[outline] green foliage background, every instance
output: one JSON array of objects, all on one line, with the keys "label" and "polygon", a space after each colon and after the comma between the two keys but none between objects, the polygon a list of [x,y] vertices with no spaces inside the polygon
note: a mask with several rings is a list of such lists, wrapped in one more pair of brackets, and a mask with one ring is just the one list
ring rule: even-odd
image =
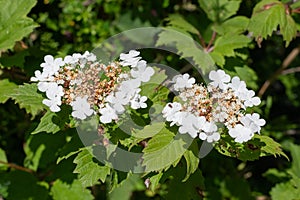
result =
[{"label": "green foliage background", "polygon": [[[300,47],[299,33],[300,25],[300,1],[254,0],[173,0],[152,1],[132,0],[125,1],[119,0],[0,0],[0,199],[16,200],[23,199],[88,199],[275,199],[299,199],[300,195],[300,92],[300,61],[299,57]],[[37,92],[37,85],[28,81],[43,60],[45,54],[60,56],[93,49],[106,39],[116,34],[129,29],[149,26],[170,28],[181,32],[199,42],[207,54],[200,52],[191,45],[186,45],[179,39],[167,32],[160,34],[157,45],[161,45],[175,42],[180,57],[159,51],[142,51],[143,57],[149,61],[154,60],[195,76],[200,80],[199,74],[182,58],[191,58],[204,69],[208,54],[218,66],[231,75],[237,75],[262,98],[262,105],[253,111],[260,113],[267,123],[259,135],[243,145],[236,144],[224,137],[206,157],[199,160],[196,155],[201,143],[195,140],[186,152],[181,149],[187,140],[184,136],[167,149],[163,149],[174,136],[174,132],[166,127],[155,136],[150,133],[162,124],[147,125],[149,120],[136,112],[145,128],[141,130],[133,130],[133,136],[138,136],[139,141],[132,137],[123,137],[121,131],[113,127],[109,127],[107,136],[124,148],[138,150],[144,153],[145,167],[153,172],[143,175],[120,172],[96,161],[90,153],[94,149],[84,148],[68,115],[69,107],[63,107],[60,113],[51,113],[41,102],[44,96]],[[156,95],[149,96],[150,101],[164,105],[169,92],[161,87]],[[150,94],[153,89],[148,86],[141,93]],[[140,142],[145,140],[149,142],[146,148],[141,147]],[[151,182],[150,186],[146,188],[145,181]],[[156,75],[156,79],[163,79],[162,75]],[[117,137],[108,133],[117,133]]]}]

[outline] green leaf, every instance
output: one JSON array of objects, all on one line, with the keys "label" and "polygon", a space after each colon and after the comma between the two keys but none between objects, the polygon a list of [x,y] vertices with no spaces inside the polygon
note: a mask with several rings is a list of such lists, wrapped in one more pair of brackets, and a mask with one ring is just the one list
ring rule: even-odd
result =
[{"label": "green leaf", "polygon": [[198,0],[200,6],[207,15],[209,19],[213,21],[213,22],[217,22],[219,23],[227,19],[233,15],[238,11],[241,1],[242,0],[208,0],[210,1],[204,0]]},{"label": "green leaf", "polygon": [[149,187],[152,192],[155,192],[156,188],[158,188],[160,180],[163,175],[163,173],[159,173],[155,175],[150,177],[149,179],[150,181],[150,185]]},{"label": "green leaf", "polygon": [[255,134],[253,138],[249,141],[247,142],[242,144],[234,142],[230,136],[223,136],[221,140],[215,145],[216,150],[218,150],[221,154],[232,157],[235,157],[243,161],[251,161],[259,159],[259,157],[268,156],[272,155],[276,157],[277,155],[282,156],[283,156],[288,159],[287,155],[282,151],[281,146],[280,144],[276,142],[271,138],[267,136],[264,136]]},{"label": "green leaf", "polygon": [[223,56],[235,56],[235,54],[234,50],[237,49],[245,47],[251,42],[251,39],[246,36],[242,35],[236,35],[228,34],[217,38],[214,45],[214,49],[213,51],[218,53],[222,55]]},{"label": "green leaf", "polygon": [[92,186],[95,184],[97,184],[99,179],[103,182],[105,182],[106,177],[110,172],[110,168],[107,166],[101,166],[94,162],[93,160],[93,156],[90,148],[84,148],[76,157],[73,162],[77,165],[73,172],[79,174],[78,176],[79,180],[84,187],[87,187]]},{"label": "green leaf", "polygon": [[142,180],[138,174],[134,174],[128,173],[128,174],[127,178],[115,187],[109,194],[109,199],[116,199],[129,200],[131,196],[133,191],[141,191],[145,189],[145,186]]},{"label": "green leaf", "polygon": [[168,25],[179,29],[186,32],[192,33],[194,34],[199,35],[199,31],[192,25],[188,22],[180,15],[176,14],[171,14],[173,15],[168,15],[170,16],[166,19],[169,21]]},{"label": "green leaf", "polygon": [[281,183],[277,184],[271,189],[270,193],[272,200],[280,200],[284,199],[291,200],[295,200],[299,199],[300,193],[300,186],[299,188],[300,183],[300,179],[295,179],[288,182]]},{"label": "green leaf", "polygon": [[161,122],[157,122],[159,123],[155,123],[148,125],[147,125],[141,130],[139,130],[133,129],[132,136],[135,136],[133,137],[144,139],[152,137],[158,133],[165,127],[165,123]]},{"label": "green leaf", "polygon": [[48,183],[44,182],[39,182],[35,176],[29,173],[17,170],[15,171],[11,171],[4,174],[0,174],[0,196],[4,195],[4,198],[10,200],[10,199],[15,200],[29,200],[27,199],[36,200],[46,200],[49,198],[48,193]]},{"label": "green leaf", "polygon": [[272,35],[273,31],[276,31],[279,25],[284,26],[285,26],[286,22],[286,19],[285,8],[284,4],[278,1],[270,0],[265,0],[258,3],[253,10],[253,13],[249,23],[248,30],[253,33],[253,36],[259,41],[260,37],[262,39],[266,39],[267,37]]},{"label": "green leaf", "polygon": [[31,18],[25,17],[29,12],[35,5],[37,1],[35,0],[24,0],[12,1],[0,0],[0,31],[1,29],[0,36],[0,51],[3,50],[8,49],[13,47],[15,42],[21,40],[25,36],[32,32],[34,28],[38,26]]},{"label": "green leaf", "polygon": [[[0,148],[0,161],[5,162],[6,164],[7,160],[7,159],[5,151]],[[7,165],[4,164],[0,162],[0,170],[6,170],[7,169]]]},{"label": "green leaf", "polygon": [[280,30],[284,40],[286,42],[285,47],[288,47],[289,43],[296,37],[297,33],[297,26],[294,20],[290,15],[286,15],[286,22],[285,24],[280,26]]},{"label": "green leaf", "polygon": [[64,183],[60,180],[56,180],[58,181],[55,181],[51,189],[51,196],[52,196],[54,200],[93,200],[94,198],[91,194],[91,192],[87,189],[83,188],[80,182],[81,181],[75,180],[73,181],[72,185],[67,185],[69,184]]},{"label": "green leaf", "polygon": [[15,83],[11,82],[7,79],[3,79],[5,80],[0,80],[0,86],[1,90],[0,91],[0,103],[4,103],[10,98],[9,96],[16,87],[17,89],[17,85]]},{"label": "green leaf", "polygon": [[30,55],[29,51],[28,50],[24,50],[19,52],[18,52],[11,56],[4,56],[0,57],[0,66],[1,64],[5,67],[15,67],[24,68],[25,58],[26,56]]},{"label": "green leaf", "polygon": [[40,95],[37,90],[37,84],[29,84],[25,83],[24,85],[21,85],[12,92],[15,92],[9,95],[15,102],[19,104],[20,108],[24,108],[28,114],[29,113],[32,114],[33,118],[34,117],[41,111],[45,108],[44,103],[43,105],[42,101],[44,98],[41,93]]},{"label": "green leaf", "polygon": [[199,153],[199,149],[196,141],[193,141],[192,145],[189,148],[184,154],[184,157],[186,161],[187,165],[187,172],[185,178],[183,180],[184,183],[198,168],[199,163],[199,159],[198,155]]},{"label": "green leaf", "polygon": [[299,179],[300,177],[300,163],[299,159],[300,155],[300,146],[292,143],[290,142],[288,146],[288,150],[289,149],[291,153],[292,161],[291,172],[297,176]]},{"label": "green leaf", "polygon": [[182,182],[183,177],[184,179],[186,169],[184,165],[180,165],[175,168],[172,168],[166,172],[161,180],[162,184],[163,183],[165,178],[167,178],[168,184],[168,191],[165,197],[165,199],[200,199],[200,200],[204,197],[202,195],[204,191],[204,179],[202,175],[202,173],[199,169],[195,171],[186,182]]},{"label": "green leaf", "polygon": [[60,127],[56,124],[53,122],[53,118],[58,115],[57,114],[50,111],[47,111],[43,117],[41,118],[40,122],[37,127],[31,134],[36,134],[41,132],[52,133],[54,134],[60,130]]},{"label": "green leaf", "polygon": [[178,134],[175,137],[175,133],[166,128],[163,128],[160,132],[150,139],[147,146],[143,150],[144,153],[143,158],[143,163],[142,163],[145,167],[145,171],[149,172],[150,171],[158,171],[169,168],[172,165],[176,165],[187,149],[191,143],[193,139],[189,135],[185,134],[184,135]]},{"label": "green leaf", "polygon": [[58,151],[63,147],[66,142],[66,136],[67,132],[64,132],[64,134],[59,134],[51,135],[53,134],[42,133],[31,135],[30,134],[24,145],[24,151],[26,155],[25,159],[24,160],[24,166],[31,169],[36,171],[39,167],[39,169],[44,169],[49,167],[49,164],[55,164],[57,157]]},{"label": "green leaf", "polygon": [[169,29],[164,29],[159,35],[159,37],[157,41],[156,46],[166,46],[172,48],[176,47],[177,51],[177,53],[181,55],[181,58],[183,58],[189,61],[189,62],[200,70],[201,70],[203,74],[209,73],[214,67],[214,62],[209,54],[195,41],[190,37],[181,33],[180,32]]},{"label": "green leaf", "polygon": [[219,25],[215,25],[213,28],[217,33],[221,35],[230,34],[238,34],[242,33],[247,30],[247,29],[250,19],[244,16],[236,16],[236,17],[226,20],[225,22]]}]

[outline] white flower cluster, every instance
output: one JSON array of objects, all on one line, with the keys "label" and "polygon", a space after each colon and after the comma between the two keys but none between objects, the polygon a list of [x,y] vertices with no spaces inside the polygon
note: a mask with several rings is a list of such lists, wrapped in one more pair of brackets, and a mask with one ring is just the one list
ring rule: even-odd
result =
[{"label": "white flower cluster", "polygon": [[46,61],[39,66],[43,67],[42,71],[35,71],[35,77],[31,77],[31,81],[38,82],[38,88],[41,92],[45,92],[47,99],[43,99],[43,103],[49,107],[52,112],[59,112],[61,104],[65,103],[72,106],[72,117],[83,120],[94,114],[100,114],[100,121],[103,123],[109,123],[114,120],[118,120],[118,115],[124,113],[126,105],[130,105],[132,109],[146,108],[147,97],[139,95],[141,82],[148,82],[154,73],[153,68],[149,67],[146,62],[139,57],[140,52],[132,50],[127,54],[120,54],[120,62],[113,62],[107,65],[98,62],[96,56],[86,51],[83,55],[76,53],[71,56],[69,55],[64,58],[54,58],[50,55],[45,56],[44,61]]},{"label": "white flower cluster", "polygon": [[211,71],[209,75],[210,82],[206,87],[195,83],[195,79],[186,74],[173,77],[173,87],[175,91],[179,92],[180,102],[167,103],[162,112],[165,119],[169,122],[172,127],[175,123],[179,128],[179,132],[182,134],[188,133],[193,138],[199,136],[200,139],[211,143],[220,140],[220,135],[219,130],[225,126],[228,130],[229,135],[237,142],[242,143],[251,139],[255,133],[260,133],[261,127],[265,125],[265,120],[260,118],[259,114],[255,113],[251,114],[245,114],[245,108],[259,105],[261,101],[252,90],[248,90],[244,81],[242,81],[236,76],[232,78],[222,70],[215,71]]}]

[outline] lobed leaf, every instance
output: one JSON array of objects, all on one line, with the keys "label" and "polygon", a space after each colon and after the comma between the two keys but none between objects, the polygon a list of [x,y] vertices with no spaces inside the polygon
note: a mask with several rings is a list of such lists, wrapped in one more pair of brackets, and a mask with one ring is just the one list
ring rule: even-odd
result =
[{"label": "lobed leaf", "polygon": [[0,0],[0,31],[1,29],[0,36],[0,51],[2,50],[9,49],[13,47],[15,42],[21,40],[25,36],[32,32],[34,28],[38,26],[32,19],[26,16],[32,8],[38,2],[35,0],[24,0],[12,1]]},{"label": "lobed leaf", "polygon": [[177,134],[175,137],[175,133],[166,128],[164,128],[157,134],[150,139],[147,146],[143,150],[144,154],[143,157],[143,161],[142,165],[145,166],[145,171],[159,171],[164,169],[168,169],[172,165],[176,165],[187,150],[193,139],[189,135],[185,134],[186,135]]},{"label": "lobed leaf", "polygon": [[11,94],[8,96],[11,97],[17,103],[19,104],[20,108],[24,108],[25,109],[27,113],[29,113],[34,117],[41,111],[45,108],[44,103],[43,105],[42,101],[44,98],[41,93],[40,95],[37,90],[37,84],[33,83],[34,84],[29,84],[25,83],[24,85],[19,85],[17,89],[16,87]]},{"label": "lobed leaf", "polygon": [[203,0],[198,0],[200,6],[207,15],[208,17],[211,21],[219,23],[227,19],[233,15],[238,11],[241,1],[242,0],[209,0],[211,1]]},{"label": "lobed leaf", "polygon": [[0,103],[4,103],[10,98],[10,94],[11,94],[13,90],[17,88],[17,85],[15,83],[11,82],[7,79],[2,79],[4,80],[0,80]]},{"label": "lobed leaf", "polygon": [[60,180],[59,179],[55,181],[51,189],[51,196],[52,196],[54,200],[63,200],[61,199],[68,200],[93,200],[94,198],[89,190],[82,187],[80,181],[76,180],[75,179],[71,185],[64,183]]},{"label": "lobed leaf", "polygon": [[73,162],[77,165],[73,172],[79,174],[78,176],[79,180],[84,187],[87,187],[92,186],[95,184],[97,184],[99,179],[103,182],[105,182],[106,177],[110,172],[110,168],[107,166],[101,166],[94,162],[93,160],[93,156],[90,148],[84,148],[76,157]]}]

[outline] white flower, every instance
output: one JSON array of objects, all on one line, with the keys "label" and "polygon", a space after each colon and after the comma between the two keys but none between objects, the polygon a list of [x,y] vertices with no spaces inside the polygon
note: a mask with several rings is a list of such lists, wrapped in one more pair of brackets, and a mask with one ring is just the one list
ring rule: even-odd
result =
[{"label": "white flower", "polygon": [[59,106],[60,106],[62,102],[61,103],[61,99],[60,97],[56,97],[56,98],[49,99],[45,99],[41,102],[44,104],[48,106],[52,112],[59,112],[61,110]]},{"label": "white flower", "polygon": [[[179,121],[175,119],[177,118],[175,117],[179,117],[174,115],[182,109],[182,105],[181,104],[177,102],[172,102],[174,103],[168,103],[164,108],[162,112],[164,118],[166,118],[166,121],[170,122],[173,121]],[[172,123],[171,126],[173,125]]]},{"label": "white flower", "polygon": [[252,107],[253,105],[258,106],[261,102],[260,98],[255,96],[254,97],[255,93],[253,90],[250,90],[246,92],[244,98],[243,96],[242,100],[245,100],[244,105],[247,107]]},{"label": "white flower", "polygon": [[68,55],[64,58],[64,62],[67,64],[69,64],[73,65],[78,62],[80,61],[78,60],[82,58],[82,55],[78,53],[74,53],[72,56]]},{"label": "white flower", "polygon": [[215,71],[211,71],[209,74],[209,79],[213,81],[210,84],[214,86],[215,87],[219,87],[219,88],[224,90],[227,89],[228,85],[225,83],[228,83],[230,80],[230,76],[227,74],[222,70],[219,70]]},{"label": "white flower", "polygon": [[218,141],[220,139],[220,135],[217,131],[217,127],[215,123],[211,122],[205,122],[205,123],[202,129],[203,131],[204,132],[200,132],[199,137],[202,140],[207,140],[207,142],[212,143],[210,142]]},{"label": "white flower", "polygon": [[141,83],[140,80],[136,79],[130,79],[128,80],[122,81],[119,86],[118,90],[123,93],[126,94],[126,98],[128,98],[128,102],[137,92],[138,94],[138,91],[140,91],[139,87]]},{"label": "white flower", "polygon": [[141,96],[140,94],[136,94],[132,100],[130,101],[131,105],[132,110],[133,109],[146,108],[147,106],[147,104],[145,102],[147,101],[147,97],[145,96]]},{"label": "white flower", "polygon": [[115,93],[112,93],[106,97],[106,101],[110,103],[112,108],[118,113],[120,114],[124,112],[125,110],[124,105],[128,104],[129,100],[130,99],[126,98],[126,94],[122,92],[119,91],[114,94]]},{"label": "white flower", "polygon": [[49,84],[49,87],[47,88],[46,95],[49,99],[52,99],[58,97],[62,97],[64,94],[63,87],[58,85],[59,84],[55,83],[53,84]]},{"label": "white flower", "polygon": [[120,60],[121,60],[120,64],[124,66],[127,66],[136,67],[138,63],[141,58],[142,57],[136,57],[141,53],[135,50],[130,50],[128,54],[121,53],[120,56]]},{"label": "white flower", "polygon": [[147,67],[146,61],[142,60],[137,63],[137,67],[135,68],[138,70],[132,69],[131,68],[131,73],[130,71],[132,77],[138,79],[143,82],[147,82],[151,79],[150,78],[154,73],[154,71],[152,67]]},{"label": "white flower", "polygon": [[203,118],[200,118],[191,113],[187,112],[182,112],[183,114],[182,122],[181,126],[180,126],[178,131],[182,134],[187,133],[193,138],[197,137],[198,132],[202,124],[203,125],[204,123]]},{"label": "white flower", "polygon": [[35,73],[35,77],[31,77],[30,81],[36,82],[41,81],[52,81],[53,79],[53,77],[48,75],[48,74],[43,72],[42,74],[39,70],[37,70],[33,73]]},{"label": "white flower", "polygon": [[241,143],[246,142],[252,138],[254,134],[252,130],[251,129],[240,124],[238,124],[233,128],[229,128],[229,135],[233,138],[235,138],[235,142]]},{"label": "white flower", "polygon": [[186,88],[191,88],[194,83],[195,83],[195,79],[193,78],[188,78],[190,77],[189,74],[185,73],[187,74],[182,75],[178,75],[173,78],[174,83],[175,81],[174,88],[177,91],[179,91]]},{"label": "white flower", "polygon": [[244,98],[242,97],[247,93],[248,89],[246,88],[246,84],[243,80],[242,82],[239,77],[236,76],[232,78],[231,83],[228,84],[229,87],[233,89],[236,96],[240,98]]},{"label": "white flower", "polygon": [[88,52],[90,51],[85,51],[85,53],[81,56],[83,57],[89,61],[94,62],[98,59],[97,58],[95,54]]},{"label": "white flower", "polygon": [[242,120],[240,120],[244,126],[250,128],[254,133],[256,132],[260,133],[261,127],[262,126],[264,126],[266,122],[264,119],[260,119],[260,115],[258,113],[254,113],[251,115],[252,114],[247,114],[240,119]]},{"label": "white flower", "polygon": [[49,76],[54,75],[57,71],[58,73],[59,68],[65,64],[62,59],[63,58],[58,58],[54,59],[54,57],[50,55],[46,55],[44,58],[45,63],[43,63],[40,65],[43,69],[43,73],[45,73],[45,75]]},{"label": "white flower", "polygon": [[81,97],[77,96],[75,99],[75,101],[71,102],[70,106],[71,105],[73,110],[71,114],[74,117],[83,120],[90,116],[94,113],[94,110],[90,108],[90,105],[87,100],[88,97],[87,96]]},{"label": "white flower", "polygon": [[106,104],[104,108],[101,108],[99,112],[100,112],[101,116],[100,117],[100,122],[105,123],[103,124],[110,123],[113,121],[111,120],[117,120],[118,118],[118,117],[115,110],[108,104]]}]

